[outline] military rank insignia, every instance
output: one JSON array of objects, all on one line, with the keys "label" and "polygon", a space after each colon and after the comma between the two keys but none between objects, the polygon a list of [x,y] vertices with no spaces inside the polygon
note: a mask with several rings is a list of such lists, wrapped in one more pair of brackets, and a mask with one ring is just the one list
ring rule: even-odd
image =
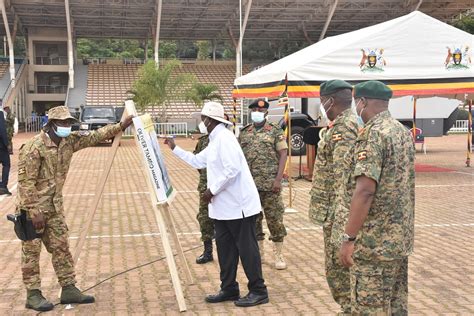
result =
[{"label": "military rank insignia", "polygon": [[366,151],[362,151],[358,153],[358,159],[359,161],[364,160],[368,159],[367,158],[367,153]]},{"label": "military rank insignia", "polygon": [[18,175],[21,175],[26,173],[26,168],[24,167],[22,167],[18,169]]},{"label": "military rank insignia", "polygon": [[340,133],[336,133],[332,135],[332,140],[336,142],[342,140],[342,134]]}]

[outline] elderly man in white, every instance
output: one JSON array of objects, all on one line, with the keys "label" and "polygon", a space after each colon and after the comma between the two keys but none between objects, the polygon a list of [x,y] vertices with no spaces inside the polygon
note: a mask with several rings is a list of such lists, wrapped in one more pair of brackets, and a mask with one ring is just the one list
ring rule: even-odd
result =
[{"label": "elderly man in white", "polygon": [[[261,211],[261,205],[257,189],[252,177],[245,158],[236,138],[225,126],[233,123],[225,120],[223,106],[216,102],[207,102],[201,112],[201,118],[209,134],[209,146],[196,155],[186,151],[175,145],[174,140],[168,138],[165,142],[177,156],[195,168],[199,169],[207,168],[208,189],[204,192],[204,198],[209,204],[209,217],[215,220],[216,243],[220,268],[221,289],[217,294],[206,296],[205,300],[209,303],[214,303],[232,300],[238,306],[244,307],[267,303],[269,301],[268,294],[262,275],[261,258],[259,252],[255,228],[256,217]],[[248,280],[248,294],[241,298],[236,276],[239,256]]]}]

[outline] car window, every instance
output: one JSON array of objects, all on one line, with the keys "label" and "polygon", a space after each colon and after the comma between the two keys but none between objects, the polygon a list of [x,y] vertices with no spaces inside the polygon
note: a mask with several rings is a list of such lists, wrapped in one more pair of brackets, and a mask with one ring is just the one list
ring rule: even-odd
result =
[{"label": "car window", "polygon": [[111,108],[96,108],[88,107],[90,108],[85,108],[83,111],[83,119],[95,119],[100,118],[115,119],[115,114],[113,109]]}]

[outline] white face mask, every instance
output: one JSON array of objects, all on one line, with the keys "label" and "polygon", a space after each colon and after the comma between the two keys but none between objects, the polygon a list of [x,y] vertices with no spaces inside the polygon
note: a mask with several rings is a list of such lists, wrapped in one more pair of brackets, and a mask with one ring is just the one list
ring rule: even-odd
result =
[{"label": "white face mask", "polygon": [[251,112],[251,118],[253,122],[258,124],[259,123],[263,122],[265,118],[265,113],[256,111],[255,112]]},{"label": "white face mask", "polygon": [[199,130],[201,134],[208,134],[207,128],[206,127],[203,121],[201,121],[198,126]]},{"label": "white face mask", "polygon": [[[324,103],[325,104],[320,104],[321,120],[320,124],[318,124],[322,126],[326,126],[328,125],[330,121],[327,115],[327,113],[325,109],[325,105],[331,100],[329,98],[329,100]],[[329,109],[333,106],[331,104],[331,107]]]}]

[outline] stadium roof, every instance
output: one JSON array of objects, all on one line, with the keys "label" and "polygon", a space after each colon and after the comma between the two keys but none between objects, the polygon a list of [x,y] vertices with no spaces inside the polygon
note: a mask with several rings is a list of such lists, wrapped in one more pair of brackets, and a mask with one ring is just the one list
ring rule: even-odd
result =
[{"label": "stadium roof", "polygon": [[[241,0],[243,7],[241,15],[245,15],[245,6],[251,2],[248,22],[244,38],[256,40],[280,40],[317,42],[323,32],[325,37],[336,35],[368,26],[401,16],[417,9],[444,22],[449,22],[460,14],[474,8],[474,0]],[[69,0],[74,36],[81,38],[119,38],[140,39],[151,38],[156,28],[158,0]],[[239,0],[163,0],[160,39],[179,39],[194,40],[239,38]],[[66,12],[64,0],[5,0],[11,31],[16,20],[19,33],[24,33],[27,28],[50,27],[66,28]],[[2,22],[0,33],[5,34]],[[323,31],[328,23],[327,32]]]}]

